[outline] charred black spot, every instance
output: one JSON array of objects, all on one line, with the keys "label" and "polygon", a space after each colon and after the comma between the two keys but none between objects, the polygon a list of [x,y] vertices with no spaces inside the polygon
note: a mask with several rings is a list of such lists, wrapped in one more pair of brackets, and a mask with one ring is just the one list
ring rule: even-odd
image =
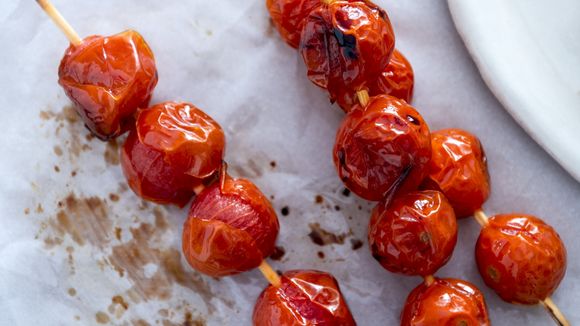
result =
[{"label": "charred black spot", "polygon": [[343,50],[344,56],[352,60],[357,60],[358,58],[356,37],[354,35],[344,34],[339,28],[333,28],[333,34],[337,40],[339,45]]},{"label": "charred black spot", "polygon": [[284,216],[290,215],[289,214],[290,211],[288,206],[284,206],[283,208],[282,206],[281,213]]},{"label": "charred black spot", "polygon": [[349,189],[345,188],[344,188],[342,192],[343,196],[348,197],[350,196],[351,191]]},{"label": "charred black spot", "polygon": [[409,120],[409,122],[418,126],[420,125],[420,121],[416,118],[411,115],[407,115],[406,118],[408,122]]},{"label": "charred black spot", "polygon": [[345,156],[344,149],[341,148],[337,153],[337,154],[339,161],[340,166],[343,167],[346,165],[346,160]]},{"label": "charred black spot", "polygon": [[274,260],[280,260],[285,254],[285,248],[280,246],[276,246],[274,249],[274,250],[270,256],[271,259]]}]

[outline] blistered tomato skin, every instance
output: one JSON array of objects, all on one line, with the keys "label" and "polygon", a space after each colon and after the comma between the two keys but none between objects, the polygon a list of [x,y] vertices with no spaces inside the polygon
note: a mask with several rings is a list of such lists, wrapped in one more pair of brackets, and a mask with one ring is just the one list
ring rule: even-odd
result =
[{"label": "blistered tomato skin", "polygon": [[314,9],[322,5],[322,0],[267,0],[266,5],[272,19],[272,21],[282,37],[288,44],[294,48],[298,48],[300,41],[301,33],[305,20],[313,9]]},{"label": "blistered tomato skin", "polygon": [[550,296],[556,289],[565,275],[566,267],[566,250],[562,241],[556,231],[540,219],[534,216],[519,214],[507,214],[503,215],[497,215],[489,219],[489,224],[482,229],[477,243],[475,252],[478,269],[486,284],[490,287],[504,300],[511,303],[528,304],[536,304]]},{"label": "blistered tomato skin", "polygon": [[276,214],[268,200],[253,183],[244,179],[234,179],[227,176],[222,184],[217,182],[202,191],[193,201],[188,218],[184,226],[182,243],[184,255],[189,263],[194,269],[211,276],[218,277],[236,274],[252,269],[260,265],[261,261],[273,252],[279,229],[279,224]]},{"label": "blistered tomato skin", "polygon": [[337,0],[329,4],[325,4],[313,10],[304,23],[301,35],[300,51],[308,70],[308,77],[315,85],[328,90],[332,102],[343,93],[354,93],[358,90],[368,88],[368,83],[377,79],[386,69],[394,49],[395,37],[389,19],[384,11],[370,2]]},{"label": "blistered tomato skin", "polygon": [[221,167],[225,146],[225,136],[220,126],[209,116],[191,104],[186,103],[166,102],[137,112],[136,126],[130,133],[123,146],[121,154],[121,161],[124,172],[130,186],[136,194],[145,199],[160,203],[172,203],[183,207],[194,194],[193,189],[215,174]]},{"label": "blistered tomato skin", "polygon": [[475,210],[480,209],[490,194],[490,182],[487,167],[487,162],[483,148],[478,138],[465,130],[457,129],[445,129],[431,133],[432,156],[428,166],[428,175],[421,188],[441,190],[449,200],[454,208],[458,218],[471,216]]},{"label": "blistered tomato skin", "polygon": [[109,37],[97,36],[86,37],[79,46],[70,45],[61,61],[59,68],[59,83],[64,89],[66,94],[73,102],[77,111],[90,131],[103,140],[114,138],[130,128],[133,122],[133,115],[137,109],[147,107],[158,78],[153,54],[142,36],[133,30],[129,30]]},{"label": "blistered tomato skin", "polygon": [[[369,96],[373,96],[386,94],[403,100],[411,104],[414,88],[414,72],[410,63],[401,52],[395,49],[387,67],[383,73],[376,79],[367,83]],[[356,92],[349,91],[347,92],[338,94],[336,100],[339,106],[347,113],[351,110],[354,105],[358,103]]]},{"label": "blistered tomato skin", "polygon": [[260,326],[330,325],[343,326],[356,325],[345,300],[342,295],[336,279],[328,273],[311,270],[296,270],[286,272],[281,277],[281,284],[278,288],[271,285],[264,290],[258,299],[254,309],[253,318],[253,325]]},{"label": "blistered tomato skin", "polygon": [[363,108],[358,104],[346,116],[339,128],[336,138],[333,155],[335,165],[338,173],[347,188],[362,198],[373,201],[379,201],[396,190],[409,191],[416,189],[426,175],[426,167],[431,155],[429,128],[419,113],[404,101],[386,95],[382,95],[371,98],[367,106]]},{"label": "blistered tomato skin", "polygon": [[455,215],[450,204],[440,192],[434,191],[416,191],[396,196],[387,207],[385,202],[379,202],[373,211],[369,229],[369,244],[374,258],[386,269],[392,272],[401,274],[425,276],[433,274],[449,260],[457,241],[457,228]]},{"label": "blistered tomato skin", "polygon": [[483,294],[472,284],[468,282],[456,279],[436,279],[432,284],[428,285],[423,283],[414,289],[409,295],[406,301],[404,309],[401,315],[401,326],[425,326],[438,325],[461,326],[486,326],[491,325],[488,316],[487,309]]}]

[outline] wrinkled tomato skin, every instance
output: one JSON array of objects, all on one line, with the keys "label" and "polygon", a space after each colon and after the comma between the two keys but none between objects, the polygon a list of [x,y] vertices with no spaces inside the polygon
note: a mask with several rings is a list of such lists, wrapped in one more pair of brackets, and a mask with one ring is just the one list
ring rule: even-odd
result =
[{"label": "wrinkled tomato skin", "polygon": [[101,139],[105,140],[116,137],[130,128],[133,122],[133,116],[137,109],[147,107],[158,78],[153,53],[141,35],[134,30],[129,30],[109,37],[97,36],[91,36],[84,39],[79,46],[70,45],[61,61],[59,68],[59,83],[75,105],[76,110],[83,120],[88,129]]},{"label": "wrinkled tomato skin", "polygon": [[540,219],[531,215],[515,214],[495,215],[489,219],[489,224],[482,229],[476,245],[475,255],[479,271],[485,282],[491,288],[504,300],[511,303],[526,304],[536,304],[550,296],[556,289],[565,275],[567,260],[566,250],[560,237],[555,230]]},{"label": "wrinkled tomato skin", "polygon": [[281,326],[308,325],[347,326],[356,325],[346,302],[341,293],[338,283],[334,277],[328,273],[311,270],[296,270],[286,272],[281,277],[281,284],[278,288],[270,285],[261,293],[254,308],[253,321],[253,326]]},{"label": "wrinkled tomato skin", "polygon": [[266,5],[274,24],[283,40],[288,43],[291,47],[296,48],[299,46],[301,33],[305,20],[314,8],[320,7],[322,3],[321,0],[267,0]]},{"label": "wrinkled tomato skin", "polygon": [[367,106],[363,108],[358,104],[346,116],[341,124],[337,133],[333,154],[334,162],[339,176],[347,188],[362,198],[373,201],[378,201],[397,190],[402,192],[415,190],[426,175],[426,166],[431,156],[431,149],[429,128],[419,113],[412,107],[402,100],[386,95],[371,97]]},{"label": "wrinkled tomato skin", "polygon": [[144,199],[164,204],[172,203],[183,207],[194,194],[193,189],[212,177],[221,167],[225,146],[225,136],[219,124],[206,114],[191,104],[185,103],[165,102],[137,112],[136,126],[130,133],[123,146],[121,157],[122,168],[132,190],[138,195]]},{"label": "wrinkled tomato skin", "polygon": [[[369,96],[373,96],[385,94],[401,99],[411,104],[414,90],[414,72],[410,63],[401,52],[395,49],[387,67],[383,73],[376,79],[367,83]],[[356,92],[350,91],[338,94],[336,100],[338,104],[346,114],[350,111],[354,105],[358,103]]]},{"label": "wrinkled tomato skin", "polygon": [[279,223],[275,212],[267,199],[254,184],[245,179],[236,179],[226,176],[223,185],[217,182],[202,191],[193,201],[187,221],[185,222],[182,241],[183,251],[187,261],[194,269],[211,276],[218,277],[236,274],[255,268],[267,257],[273,252],[279,229]]},{"label": "wrinkled tomato skin", "polygon": [[491,325],[489,319],[486,305],[483,294],[472,284],[468,282],[456,279],[440,279],[436,278],[432,284],[428,285],[422,283],[411,292],[407,298],[401,317],[401,326],[428,326],[435,325],[458,326],[487,326]]},{"label": "wrinkled tomato skin", "polygon": [[314,9],[304,22],[299,49],[308,70],[308,78],[316,85],[327,90],[332,102],[342,94],[350,93],[354,94],[357,90],[368,88],[368,83],[377,79],[386,69],[394,49],[395,37],[388,17],[384,11],[370,2],[358,1],[347,1],[337,0]]},{"label": "wrinkled tomato skin", "polygon": [[490,192],[490,183],[487,165],[487,160],[482,146],[478,138],[465,130],[457,129],[445,129],[431,133],[432,156],[428,166],[428,175],[423,183],[422,188],[442,191],[449,200],[454,208],[458,219],[473,215],[475,210],[480,209],[489,196]]},{"label": "wrinkled tomato skin", "polygon": [[424,276],[432,275],[450,259],[457,240],[457,228],[455,215],[451,206],[443,194],[436,191],[416,191],[396,196],[387,207],[385,202],[379,202],[372,212],[368,238],[373,257],[386,269],[395,273]]}]

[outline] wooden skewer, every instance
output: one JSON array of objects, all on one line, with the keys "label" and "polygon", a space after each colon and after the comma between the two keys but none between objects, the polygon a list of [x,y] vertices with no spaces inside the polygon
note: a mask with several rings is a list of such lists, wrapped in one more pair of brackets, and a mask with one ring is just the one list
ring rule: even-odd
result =
[{"label": "wooden skewer", "polygon": [[424,277],[424,281],[427,286],[430,286],[435,280],[434,276],[432,275],[428,275]]},{"label": "wooden skewer", "polygon": [[258,267],[260,271],[270,284],[275,287],[279,287],[281,284],[280,276],[272,268],[266,261],[267,260],[263,260],[259,267]]},{"label": "wooden skewer", "polygon": [[360,104],[365,108],[369,101],[369,94],[367,90],[361,90],[356,92],[357,97]]},{"label": "wooden skewer", "polygon": [[473,215],[474,217],[477,221],[482,227],[486,227],[489,223],[489,220],[487,216],[483,211],[482,209],[479,209],[475,211]]},{"label": "wooden skewer", "polygon": [[82,43],[82,39],[78,35],[72,27],[52,4],[49,0],[35,0],[40,6],[52,20],[61,30],[65,34],[68,39],[74,46],[78,46]]},{"label": "wooden skewer", "polygon": [[552,300],[550,297],[548,297],[541,302],[542,304],[550,314],[551,316],[554,320],[559,326],[570,326],[570,324],[563,314],[557,306]]}]

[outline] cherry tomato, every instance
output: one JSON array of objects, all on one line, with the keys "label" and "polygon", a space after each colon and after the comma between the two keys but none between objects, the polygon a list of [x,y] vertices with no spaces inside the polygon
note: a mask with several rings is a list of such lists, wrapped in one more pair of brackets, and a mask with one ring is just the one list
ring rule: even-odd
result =
[{"label": "cherry tomato", "polygon": [[414,190],[426,176],[426,167],[431,155],[431,146],[428,126],[418,112],[404,101],[385,95],[371,97],[367,106],[363,108],[358,104],[345,117],[337,133],[334,149],[334,162],[339,175],[348,189],[364,199],[378,201],[399,188],[403,191]]},{"label": "cherry tomato", "polygon": [[490,287],[504,300],[511,303],[528,304],[536,304],[550,296],[556,289],[565,275],[566,267],[566,250],[562,241],[556,231],[540,219],[531,215],[515,214],[495,215],[489,219],[489,224],[482,229],[477,243],[475,252],[478,268],[486,284]]},{"label": "cherry tomato", "polygon": [[266,0],[266,5],[274,24],[281,36],[288,44],[294,48],[298,48],[300,41],[301,32],[306,18],[313,9],[322,5],[322,0]]},{"label": "cherry tomato", "polygon": [[[371,96],[386,94],[403,100],[411,104],[414,87],[414,73],[411,65],[401,52],[395,49],[388,65],[384,72],[376,79],[368,82],[368,91]],[[336,100],[340,107],[347,113],[351,110],[354,105],[358,103],[356,92],[349,91],[338,94]]]},{"label": "cherry tomato", "polygon": [[330,325],[343,326],[356,325],[346,302],[341,293],[338,283],[334,277],[328,273],[311,270],[296,270],[286,272],[281,277],[281,284],[278,288],[270,285],[260,295],[255,306],[253,316],[253,325],[258,326],[284,326],[307,325]]},{"label": "cherry tomato", "polygon": [[466,131],[459,129],[445,129],[431,133],[432,154],[428,169],[428,175],[421,188],[441,190],[449,200],[454,208],[458,218],[471,216],[475,210],[480,209],[490,194],[490,184],[486,157],[480,142],[475,136]]},{"label": "cherry tomato", "polygon": [[455,215],[451,206],[443,194],[437,191],[416,191],[397,196],[387,205],[386,200],[377,204],[372,213],[368,237],[373,257],[386,269],[392,272],[401,274],[425,276],[433,274],[449,260],[456,244],[457,238],[457,228]]},{"label": "cherry tomato", "polygon": [[308,70],[308,77],[315,85],[328,90],[332,102],[342,94],[349,93],[353,94],[358,90],[368,88],[369,81],[375,81],[386,69],[394,49],[395,38],[389,19],[384,11],[370,2],[337,0],[314,9],[305,21],[301,35],[300,51]]},{"label": "cherry tomato", "polygon": [[137,114],[136,128],[131,131],[123,146],[121,161],[124,172],[130,186],[135,193],[145,199],[160,203],[173,203],[183,207],[194,194],[193,189],[212,177],[221,167],[225,144],[225,136],[220,126],[209,116],[191,104],[185,103],[165,102],[144,110],[140,110]]},{"label": "cherry tomato", "polygon": [[269,256],[274,250],[279,228],[277,216],[270,203],[255,185],[246,179],[234,179],[226,176],[222,183],[217,182],[205,189],[194,200],[184,227],[182,243],[184,255],[189,263],[194,269],[211,276],[217,277],[235,274],[249,270],[259,266],[263,259]]},{"label": "cherry tomato", "polygon": [[90,131],[103,140],[115,137],[129,129],[133,122],[133,116],[137,109],[147,107],[158,78],[153,54],[142,36],[135,31],[129,30],[109,37],[97,36],[89,36],[78,46],[70,45],[66,51],[59,68],[59,83],[64,89],[68,97],[74,102],[76,110]]},{"label": "cherry tomato", "polygon": [[491,325],[488,316],[487,309],[483,294],[472,284],[468,282],[456,279],[440,279],[436,278],[432,284],[428,285],[423,283],[414,289],[407,298],[404,309],[401,315],[401,326],[426,326],[437,325],[460,326],[486,326]]}]

